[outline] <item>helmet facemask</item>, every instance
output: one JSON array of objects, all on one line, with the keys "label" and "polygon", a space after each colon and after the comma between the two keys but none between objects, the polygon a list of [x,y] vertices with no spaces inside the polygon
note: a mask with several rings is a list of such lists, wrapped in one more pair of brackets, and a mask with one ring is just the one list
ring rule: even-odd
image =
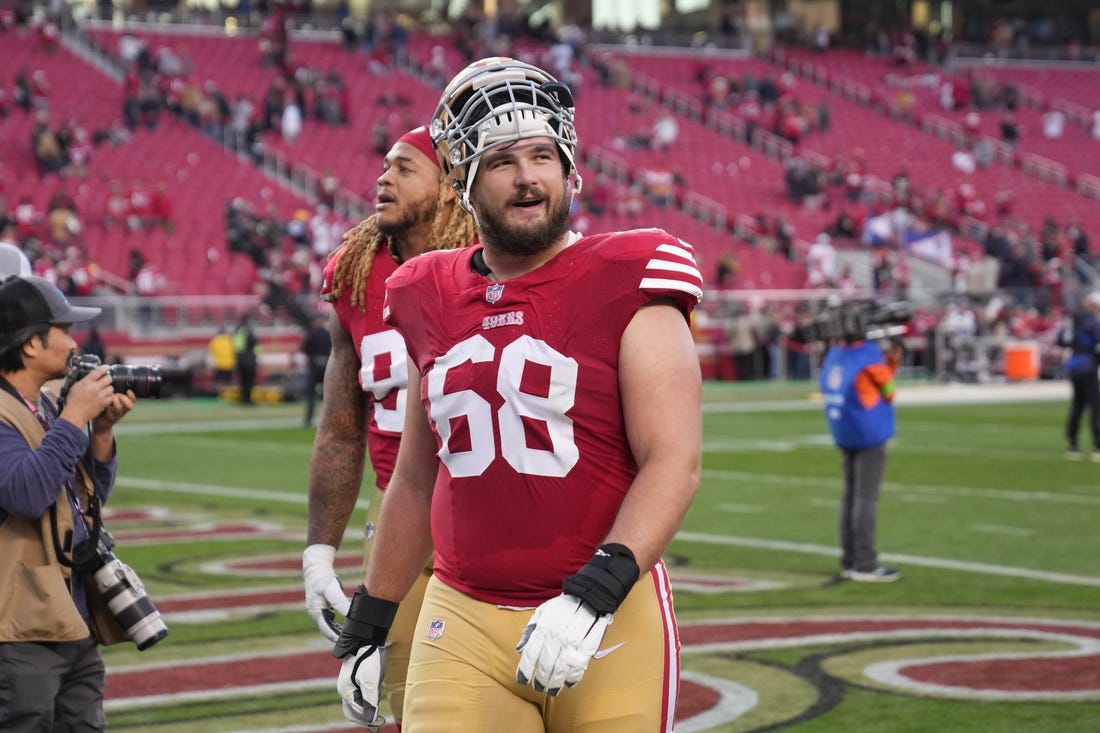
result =
[{"label": "helmet facemask", "polygon": [[[482,156],[486,151],[533,137],[550,137],[557,144],[567,176],[576,176],[574,158],[577,139],[574,123],[574,101],[569,87],[538,68],[508,58],[492,58],[476,62],[455,77],[443,94],[432,120],[431,134],[445,172],[449,173],[464,209],[471,210],[469,196]],[[574,194],[580,190],[580,180],[578,176],[573,188]]]}]

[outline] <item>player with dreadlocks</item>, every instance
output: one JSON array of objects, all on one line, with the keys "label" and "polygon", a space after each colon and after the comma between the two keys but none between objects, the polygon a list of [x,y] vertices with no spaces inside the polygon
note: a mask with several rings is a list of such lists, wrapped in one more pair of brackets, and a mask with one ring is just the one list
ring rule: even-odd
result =
[{"label": "player with dreadlocks", "polygon": [[[345,234],[341,247],[335,251],[326,266],[322,296],[334,305],[329,327],[333,346],[323,382],[324,400],[310,464],[307,547],[302,556],[307,610],[324,636],[334,642],[340,630],[333,625],[334,613],[345,615],[350,603],[334,571],[334,559],[359,495],[365,466],[364,457],[368,450],[378,486],[368,508],[364,555],[368,559],[382,495],[392,472],[402,431],[406,399],[406,352],[403,337],[382,321],[385,280],[405,261],[429,250],[463,247],[475,239],[472,217],[456,204],[456,193],[440,169],[427,129],[420,127],[403,135],[388,152],[377,185],[375,213]],[[400,724],[411,632],[431,568],[429,564],[400,607],[390,639],[386,686],[391,711]]]}]

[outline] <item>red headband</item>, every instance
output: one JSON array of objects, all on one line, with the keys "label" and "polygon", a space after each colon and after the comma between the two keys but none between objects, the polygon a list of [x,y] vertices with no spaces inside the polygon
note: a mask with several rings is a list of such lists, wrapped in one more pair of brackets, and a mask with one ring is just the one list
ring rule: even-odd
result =
[{"label": "red headband", "polygon": [[425,126],[420,126],[406,133],[399,138],[397,142],[409,144],[421,152],[437,167],[439,167],[439,162],[428,131]]}]

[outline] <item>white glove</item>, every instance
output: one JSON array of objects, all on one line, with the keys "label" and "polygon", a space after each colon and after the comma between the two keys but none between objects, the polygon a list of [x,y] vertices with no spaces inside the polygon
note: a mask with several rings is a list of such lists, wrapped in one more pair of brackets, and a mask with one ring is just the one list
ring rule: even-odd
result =
[{"label": "white glove", "polygon": [[338,678],[337,689],[342,701],[344,715],[349,721],[367,728],[373,732],[386,722],[385,718],[378,713],[380,694],[385,666],[385,648],[372,645],[366,645],[359,649],[355,654],[344,659]]},{"label": "white glove", "polygon": [[322,635],[331,642],[335,642],[341,630],[334,624],[334,612],[346,617],[350,602],[334,570],[335,549],[332,545],[312,544],[305,549],[302,557],[305,588],[306,610]]},{"label": "white glove", "polygon": [[613,614],[597,614],[575,596],[563,594],[539,605],[526,627],[516,648],[522,654],[515,674],[520,684],[531,682],[536,691],[557,695],[564,686],[572,687],[580,681],[592,656],[596,653],[607,629],[613,619]]}]

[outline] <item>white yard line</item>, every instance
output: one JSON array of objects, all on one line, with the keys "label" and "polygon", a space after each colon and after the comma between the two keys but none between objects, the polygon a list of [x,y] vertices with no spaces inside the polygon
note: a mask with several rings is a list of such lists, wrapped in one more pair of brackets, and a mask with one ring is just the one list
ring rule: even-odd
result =
[{"label": "white yard line", "polygon": [[[1079,505],[1100,505],[1100,495],[1059,493],[1044,491],[1007,490],[991,488],[942,485],[932,485],[892,482],[883,483],[883,490],[890,492],[912,493],[916,492],[936,496],[975,498],[1020,503],[1045,503]],[[703,480],[739,482],[807,488],[835,489],[840,484],[840,478],[813,477],[726,470],[703,470],[702,475]]]},{"label": "white yard line", "polygon": [[[880,553],[880,558],[887,562],[988,575],[1012,577],[1059,584],[1100,587],[1100,577],[1051,572],[1016,567],[897,553]],[[741,537],[681,531],[675,536],[677,540],[708,544],[746,547],[796,553],[836,557],[840,554],[836,548],[823,545],[759,538]]]}]

